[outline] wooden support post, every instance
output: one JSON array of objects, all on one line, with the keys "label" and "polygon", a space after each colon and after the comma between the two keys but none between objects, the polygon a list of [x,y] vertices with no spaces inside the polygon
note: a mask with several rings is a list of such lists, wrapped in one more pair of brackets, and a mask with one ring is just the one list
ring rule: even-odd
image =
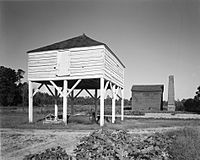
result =
[{"label": "wooden support post", "polygon": [[103,126],[104,124],[104,78],[101,78],[100,81],[100,126]]},{"label": "wooden support post", "polygon": [[115,108],[116,94],[116,88],[115,87],[117,86],[113,85],[112,90],[113,94],[112,101],[112,123],[115,123]]},{"label": "wooden support post", "polygon": [[32,83],[33,82],[29,81],[29,123],[32,123],[33,121],[33,96]]},{"label": "wooden support post", "polygon": [[97,118],[97,103],[98,99],[97,94],[97,89],[95,89],[95,93],[94,97],[95,103],[95,121]]},{"label": "wooden support post", "polygon": [[122,95],[121,100],[121,119],[123,122],[124,118],[124,89],[121,89],[121,97]]},{"label": "wooden support post", "polygon": [[67,85],[67,80],[64,80],[64,84],[62,85],[64,85],[63,94],[63,121],[66,125],[67,123],[67,89],[68,85],[67,87],[68,83]]},{"label": "wooden support post", "polygon": [[55,106],[54,104],[55,108],[55,120],[57,120],[58,116],[58,103],[57,105],[58,97],[58,93],[56,89],[55,90],[55,98],[54,96]]},{"label": "wooden support post", "polygon": [[71,93],[71,115],[74,115],[74,89]]}]

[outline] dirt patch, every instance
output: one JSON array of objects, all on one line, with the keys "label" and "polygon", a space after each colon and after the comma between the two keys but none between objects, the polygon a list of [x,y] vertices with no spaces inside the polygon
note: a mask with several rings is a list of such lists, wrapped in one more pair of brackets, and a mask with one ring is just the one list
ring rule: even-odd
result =
[{"label": "dirt patch", "polygon": [[79,141],[80,138],[90,133],[87,131],[77,132],[79,131],[73,132],[61,130],[58,131],[54,130],[40,130],[12,129],[1,129],[1,151],[2,159],[8,160],[11,159],[23,159],[24,156],[29,154],[32,153],[37,153],[51,147],[61,146],[66,149],[67,153],[72,154],[74,148]]},{"label": "dirt patch", "polygon": [[[80,131],[58,130],[38,130],[18,129],[0,129],[1,133],[1,153],[2,157],[1,158],[6,160],[17,159],[15,160],[22,159],[25,155],[37,153],[43,151],[48,148],[60,146],[66,150],[66,151],[69,155],[73,155],[73,151],[75,148],[81,137],[88,135],[88,134],[93,131]],[[132,134],[143,136],[157,132],[163,132],[180,128],[181,127],[165,127],[167,128],[162,128],[133,129],[129,131]]]}]

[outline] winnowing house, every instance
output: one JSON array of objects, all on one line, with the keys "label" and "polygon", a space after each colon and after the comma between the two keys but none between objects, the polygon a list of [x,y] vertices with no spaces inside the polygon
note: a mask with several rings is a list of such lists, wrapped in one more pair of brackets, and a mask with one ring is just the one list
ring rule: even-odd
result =
[{"label": "winnowing house", "polygon": [[[56,99],[59,96],[63,98],[63,120],[67,125],[67,97],[69,96],[72,100],[80,94],[84,90],[86,90],[88,94],[94,98],[95,102],[95,112],[97,115],[97,101],[100,97],[100,125],[103,126],[104,122],[104,99],[106,95],[106,92],[109,88],[112,92],[112,121],[114,124],[115,118],[115,101],[118,95],[121,99],[121,116],[122,120],[123,118],[124,81],[124,72],[125,66],[120,60],[105,43],[99,42],[90,38],[84,34],[83,35],[76,37],[63,41],[28,51],[28,70],[29,92],[29,122],[33,122],[33,97],[38,90],[44,85],[55,98],[55,116],[57,116],[58,112],[58,108],[57,104]],[[33,93],[32,83],[39,83],[40,85],[37,90]],[[54,87],[52,91],[50,85]],[[94,94],[90,93],[93,89]]]}]

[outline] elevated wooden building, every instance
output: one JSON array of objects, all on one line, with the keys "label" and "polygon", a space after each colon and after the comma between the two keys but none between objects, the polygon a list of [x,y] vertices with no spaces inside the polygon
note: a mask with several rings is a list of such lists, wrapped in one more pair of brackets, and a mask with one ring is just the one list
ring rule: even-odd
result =
[{"label": "elevated wooden building", "polygon": [[164,85],[133,85],[131,90],[132,92],[132,110],[141,111],[158,111],[163,110],[163,97]]},{"label": "elevated wooden building", "polygon": [[[124,72],[125,66],[106,44],[94,40],[83,34],[83,35],[73,38],[36,49],[27,52],[28,54],[28,70],[29,92],[29,122],[33,122],[33,97],[38,90],[43,86],[46,86],[55,99],[55,117],[58,113],[57,101],[57,97],[59,96],[63,97],[63,120],[67,125],[67,97],[69,96],[72,100],[78,96],[85,89],[91,97],[92,96],[95,100],[95,112],[97,116],[97,101],[100,97],[100,125],[103,126],[104,124],[104,100],[107,89],[111,89],[112,93],[112,122],[115,123],[115,101],[118,95],[121,99],[121,118],[123,121],[123,117],[124,81]],[[32,82],[41,84],[33,94]],[[48,85],[52,85],[55,89],[53,92]],[[74,94],[74,90],[79,90],[75,96]],[[95,90],[94,95],[92,95],[91,90]],[[100,91],[98,96],[98,90]],[[72,106],[73,109],[73,103]]]}]

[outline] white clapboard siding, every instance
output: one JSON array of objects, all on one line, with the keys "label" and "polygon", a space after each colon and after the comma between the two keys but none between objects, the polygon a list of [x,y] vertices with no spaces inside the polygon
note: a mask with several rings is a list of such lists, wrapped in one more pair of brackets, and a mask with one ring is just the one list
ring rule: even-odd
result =
[{"label": "white clapboard siding", "polygon": [[106,49],[105,50],[105,77],[109,78],[110,79],[112,80],[110,81],[115,81],[113,82],[119,85],[119,83],[121,87],[123,87],[124,79],[124,68],[121,63],[117,60],[115,56]]},{"label": "white clapboard siding", "polygon": [[117,60],[115,56],[106,49],[105,50],[105,76],[113,81],[115,82],[113,83],[120,84],[123,88],[124,78],[124,68],[121,63]]},{"label": "white clapboard siding", "polygon": [[91,49],[87,47],[88,48],[75,49],[52,51],[43,52],[29,53],[28,64],[28,78],[31,79],[43,79],[47,78],[58,79],[61,77],[65,77],[76,78],[76,77],[85,78],[93,76],[97,77],[97,76],[101,77],[103,74],[104,69],[102,68],[105,66],[103,57],[104,51],[104,47],[96,47],[98,48],[91,47]]},{"label": "white clapboard siding", "polygon": [[72,79],[82,79],[96,77],[94,78],[99,78],[103,76],[107,79],[110,80],[117,85],[123,87],[124,85],[124,68],[117,58],[111,53],[103,46],[99,46],[95,47],[89,47],[75,48],[67,50],[48,51],[44,52],[37,52],[28,54],[28,78],[32,80],[36,79],[39,80],[51,79],[54,80],[63,78]]},{"label": "white clapboard siding", "polygon": [[113,77],[107,69],[105,72],[105,78],[113,82],[117,85],[121,87],[123,87],[124,84],[123,81],[122,81],[118,78],[114,76]]},{"label": "white clapboard siding", "polygon": [[104,64],[103,57],[103,48],[100,48],[96,49],[89,49],[85,50],[81,49],[80,51],[74,51],[72,50],[70,54],[70,77],[79,76],[85,76],[87,77],[89,75],[97,75],[101,76],[103,73],[103,66],[104,68],[103,62]]},{"label": "white clapboard siding", "polygon": [[57,55],[57,51],[49,51],[45,52],[41,52],[29,53],[28,56],[28,77],[29,79],[40,78],[51,78],[55,77],[56,71]]}]

